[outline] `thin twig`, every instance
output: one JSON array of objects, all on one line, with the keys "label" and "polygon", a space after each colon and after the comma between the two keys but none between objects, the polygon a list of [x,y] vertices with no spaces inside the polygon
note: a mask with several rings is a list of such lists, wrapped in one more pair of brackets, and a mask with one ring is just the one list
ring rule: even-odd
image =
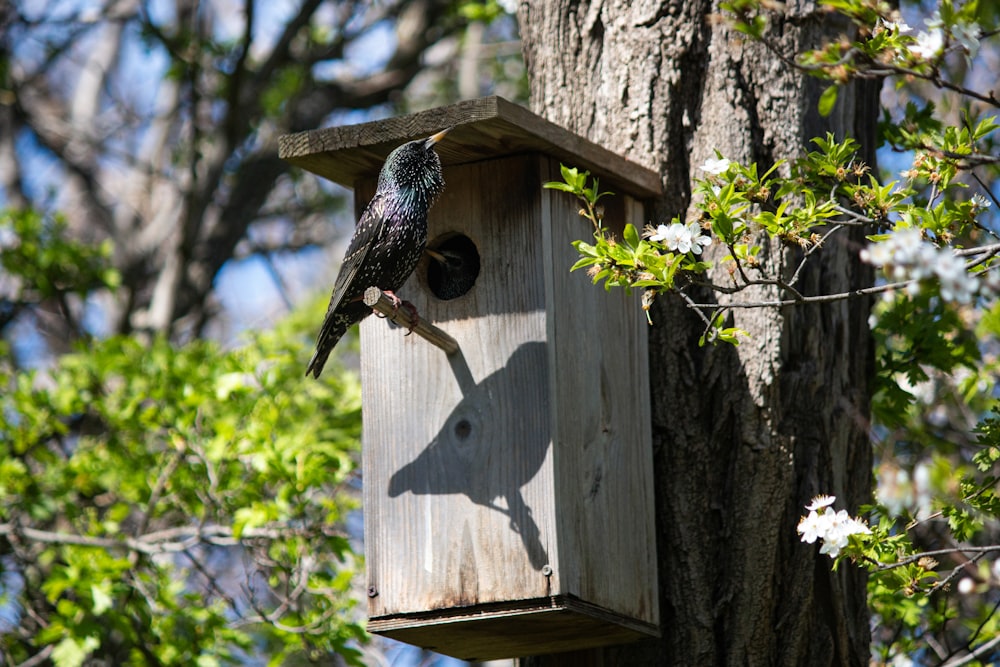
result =
[{"label": "thin twig", "polygon": [[839,213],[846,215],[854,219],[854,222],[842,221],[838,221],[838,224],[844,225],[863,226],[873,225],[876,221],[872,218],[863,215],[857,212],[833,202],[831,201],[831,207]]},{"label": "thin twig", "polygon": [[974,564],[983,558],[987,553],[979,553],[971,558],[967,561],[955,567],[947,577],[931,586],[928,592],[931,593],[945,587],[969,566]]},{"label": "thin twig", "polygon": [[819,241],[806,250],[798,266],[789,281],[789,285],[795,285],[809,257],[824,244],[831,235],[845,226],[842,224],[837,224],[824,234]]},{"label": "thin twig", "polygon": [[[992,91],[987,95],[943,79],[937,66],[933,67],[929,74],[914,69],[888,64],[878,67],[870,67],[866,69],[857,69],[854,74],[857,78],[868,79],[880,79],[891,76],[920,79],[938,86],[996,107],[1000,107],[1000,102]],[[813,65],[806,65],[786,56],[773,41],[762,35],[759,39],[762,44],[783,62],[797,70],[812,74],[822,71],[828,71],[848,64],[859,51],[854,47],[849,48],[840,59],[834,63],[817,63]]]},{"label": "thin twig", "polygon": [[0,536],[16,535],[27,540],[42,543],[71,545],[116,550],[124,549],[147,554],[157,554],[183,552],[200,543],[207,543],[219,546],[231,546],[247,540],[258,539],[278,539],[295,536],[307,537],[326,533],[318,529],[307,529],[281,525],[244,528],[239,538],[235,537],[231,528],[219,525],[179,527],[157,531],[137,537],[110,538],[42,530],[10,523],[0,524]]},{"label": "thin twig", "polygon": [[894,563],[880,563],[876,569],[879,571],[884,571],[893,569],[914,563],[926,557],[971,553],[978,554],[975,558],[980,558],[985,554],[993,552],[1000,551],[1000,545],[993,545],[982,547],[970,546],[949,548],[923,552],[906,557]]},{"label": "thin twig", "polygon": [[1000,643],[1000,635],[997,636],[982,644],[965,656],[951,660],[943,664],[941,667],[959,667],[978,659],[990,651]]},{"label": "thin twig", "polygon": [[460,349],[456,340],[448,334],[432,324],[410,312],[408,308],[399,306],[399,301],[395,302],[377,287],[372,286],[365,291],[363,300],[365,304],[397,325],[411,331],[444,351],[448,355],[454,354]]},{"label": "thin twig", "polygon": [[14,667],[34,667],[43,663],[49,659],[55,648],[55,644],[49,644],[36,654],[27,660]]},{"label": "thin twig", "polygon": [[[833,294],[812,296],[803,296],[799,299],[790,299],[766,301],[748,302],[706,303],[695,303],[689,305],[693,308],[772,308],[804,304],[827,303],[887,292],[906,287],[916,281],[908,280]],[[716,285],[708,285],[714,290]]]}]

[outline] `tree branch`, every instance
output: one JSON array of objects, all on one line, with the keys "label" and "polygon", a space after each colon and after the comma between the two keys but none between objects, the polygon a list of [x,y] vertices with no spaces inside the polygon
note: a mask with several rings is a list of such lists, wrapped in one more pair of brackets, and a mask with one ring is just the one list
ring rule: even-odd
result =
[{"label": "tree branch", "polygon": [[277,540],[292,537],[314,537],[320,535],[328,536],[335,533],[321,527],[307,528],[278,525],[245,528],[237,538],[230,527],[212,524],[200,527],[195,526],[170,528],[145,534],[136,538],[125,536],[118,538],[97,537],[72,533],[43,530],[11,523],[0,524],[0,536],[17,536],[32,542],[102,548],[108,550],[129,550],[148,555],[183,552],[200,543],[205,543],[221,546],[231,546],[259,539]]},{"label": "tree branch", "polygon": [[932,557],[957,554],[974,553],[980,556],[993,552],[1000,551],[1000,545],[982,546],[963,546],[922,552],[908,556],[893,563],[878,563],[876,569],[879,571],[885,571],[894,569],[917,562],[926,557]]}]

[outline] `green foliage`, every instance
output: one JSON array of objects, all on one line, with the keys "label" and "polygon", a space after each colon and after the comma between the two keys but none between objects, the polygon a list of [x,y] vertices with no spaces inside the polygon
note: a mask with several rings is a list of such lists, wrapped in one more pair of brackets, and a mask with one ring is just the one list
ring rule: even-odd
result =
[{"label": "green foliage", "polygon": [[292,99],[300,92],[307,79],[307,72],[300,64],[290,64],[281,69],[273,76],[270,84],[261,97],[260,102],[262,111],[268,116],[278,116],[288,103]]},{"label": "green foliage", "polygon": [[876,308],[878,325],[872,331],[876,341],[876,354],[875,393],[872,408],[880,423],[890,428],[900,428],[912,417],[911,408],[920,409],[914,403],[914,394],[902,387],[914,387],[929,380],[932,372],[954,373],[960,368],[976,369],[981,356],[976,337],[963,326],[960,315],[955,309],[926,293],[920,293],[913,297],[898,293],[890,299],[883,299]]},{"label": "green foliage", "polygon": [[77,350],[44,375],[0,365],[0,469],[0,546],[14,557],[27,586],[17,602],[46,624],[24,638],[9,633],[0,638],[0,646],[19,662],[49,644],[57,666],[78,665],[90,655],[117,663],[175,665],[238,663],[253,643],[265,642],[275,665],[294,653],[358,655],[351,645],[365,636],[352,611],[350,584],[357,559],[343,530],[346,513],[358,505],[348,486],[354,474],[360,426],[360,395],[357,377],[344,371],[325,374],[323,382],[303,382],[304,349],[301,315],[270,332],[253,334],[241,347],[227,351],[200,339],[178,347],[159,337],[146,344],[132,337],[114,337]]},{"label": "green foliage", "polygon": [[497,0],[478,1],[476,0],[463,0],[458,6],[458,14],[469,21],[480,21],[486,23],[490,23],[506,13]]},{"label": "green foliage", "polygon": [[27,290],[38,300],[44,300],[70,292],[82,295],[94,289],[102,287],[113,288],[118,286],[121,276],[107,264],[112,252],[112,244],[107,241],[95,246],[86,245],[72,240],[68,237],[65,219],[59,216],[45,218],[33,210],[10,210],[0,212],[0,239],[11,238],[11,243],[0,243],[0,265],[9,275],[18,276]]},{"label": "green foliage", "polygon": [[581,172],[576,168],[571,168],[564,165],[560,165],[563,182],[553,181],[544,183],[543,187],[547,189],[555,189],[571,193],[583,203],[584,207],[579,213],[590,220],[597,231],[601,230],[603,221],[604,209],[597,204],[602,197],[614,195],[614,193],[600,191],[598,178],[594,177],[592,185],[590,181],[590,175],[588,171]]},{"label": "green foliage", "polygon": [[818,111],[822,117],[826,117],[830,115],[836,102],[838,95],[839,87],[836,83],[827,87],[821,95],[818,102]]}]

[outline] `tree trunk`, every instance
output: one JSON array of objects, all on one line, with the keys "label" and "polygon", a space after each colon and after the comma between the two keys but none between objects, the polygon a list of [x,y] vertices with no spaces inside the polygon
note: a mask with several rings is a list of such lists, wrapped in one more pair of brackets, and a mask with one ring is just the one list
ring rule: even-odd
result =
[{"label": "tree trunk", "polygon": [[[676,296],[658,297],[649,331],[662,629],[662,639],[590,653],[523,660],[526,665],[866,665],[869,637],[864,573],[849,563],[832,573],[830,558],[798,540],[795,527],[808,499],[819,493],[836,494],[839,507],[853,512],[871,497],[871,449],[867,437],[872,350],[867,325],[869,303],[863,299],[783,309],[735,310],[733,324],[751,335],[741,346],[697,346],[704,325]],[[690,178],[704,176],[697,168],[717,150],[734,161],[759,163],[762,172],[779,159],[803,155],[809,138],[829,131],[861,140],[873,165],[877,85],[844,88],[832,116],[821,119],[815,111],[821,85],[790,69],[759,45],[747,42],[711,16],[718,6],[706,1],[538,0],[521,4],[519,18],[534,111],[602,145],[662,172],[665,195],[649,213],[657,223],[686,212],[691,204]],[[801,286],[806,294],[834,293],[871,284],[871,271],[857,261],[861,237],[837,232],[810,262]],[[807,2],[790,5],[785,19],[773,21],[769,34],[788,54],[836,36],[844,29]],[[764,242],[763,260],[772,271],[787,271],[802,258],[799,250]],[[749,300],[786,296],[768,287],[742,293]]]}]

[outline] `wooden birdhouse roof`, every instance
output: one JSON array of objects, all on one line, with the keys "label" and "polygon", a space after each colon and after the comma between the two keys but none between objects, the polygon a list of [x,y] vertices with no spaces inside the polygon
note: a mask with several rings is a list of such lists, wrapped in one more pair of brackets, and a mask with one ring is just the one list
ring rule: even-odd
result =
[{"label": "wooden birdhouse roof", "polygon": [[537,152],[553,156],[568,166],[587,170],[601,179],[601,187],[645,199],[658,196],[662,189],[658,173],[597,145],[536,115],[523,107],[496,96],[464,101],[410,115],[353,125],[321,129],[280,136],[279,141],[279,156],[290,163],[345,186],[353,187],[359,178],[370,177],[378,173],[390,151],[403,142],[430,135],[448,127],[453,128],[449,136],[435,147],[444,166],[458,165],[517,154]]}]

